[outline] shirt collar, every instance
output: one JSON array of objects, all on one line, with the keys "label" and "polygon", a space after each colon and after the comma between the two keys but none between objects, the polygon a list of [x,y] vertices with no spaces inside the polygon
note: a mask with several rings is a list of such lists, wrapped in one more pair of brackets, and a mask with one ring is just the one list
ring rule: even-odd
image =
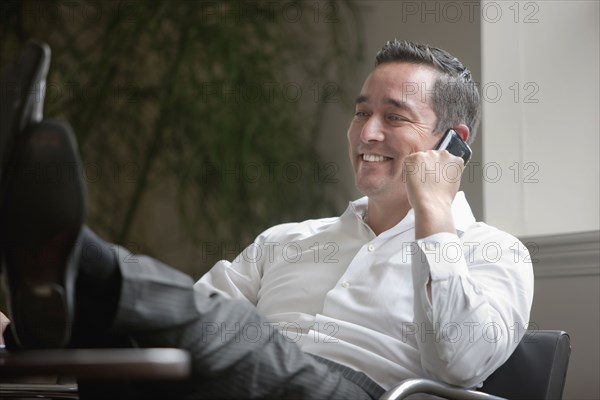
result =
[{"label": "shirt collar", "polygon": [[[463,192],[459,191],[456,195],[451,206],[452,213],[456,230],[463,234],[467,228],[476,222],[475,218]],[[343,215],[349,214],[362,221],[367,210],[368,202],[368,197],[366,196],[351,202]],[[396,231],[409,224],[414,225],[414,213],[411,208],[405,217],[405,218],[388,231]]]},{"label": "shirt collar", "polygon": [[365,216],[367,210],[368,202],[368,198],[369,197],[365,196],[357,200],[349,202],[349,206],[344,214],[349,213],[354,214],[358,218],[362,220]]}]

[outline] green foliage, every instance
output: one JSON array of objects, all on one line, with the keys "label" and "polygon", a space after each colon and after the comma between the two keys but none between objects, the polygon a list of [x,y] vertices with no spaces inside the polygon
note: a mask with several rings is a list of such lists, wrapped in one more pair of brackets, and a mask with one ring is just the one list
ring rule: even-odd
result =
[{"label": "green foliage", "polygon": [[33,36],[49,43],[53,53],[46,95],[46,116],[61,116],[71,122],[78,137],[91,196],[88,223],[117,243],[126,243],[141,214],[137,213],[150,192],[166,181],[172,193],[166,193],[178,207],[183,227],[195,241],[249,242],[261,229],[276,223],[332,214],[332,206],[322,190],[322,162],[315,147],[323,102],[342,98],[340,82],[361,52],[356,11],[351,1],[168,1],[23,1],[12,2],[14,7],[4,13],[0,52],[3,61],[23,42]]}]

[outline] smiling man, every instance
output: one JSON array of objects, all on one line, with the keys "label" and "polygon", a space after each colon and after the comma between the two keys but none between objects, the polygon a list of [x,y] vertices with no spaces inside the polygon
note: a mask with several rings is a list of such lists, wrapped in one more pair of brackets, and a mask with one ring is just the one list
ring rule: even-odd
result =
[{"label": "smiling man", "polygon": [[[525,247],[513,236],[480,222],[476,222],[463,193],[459,191],[462,158],[435,149],[445,131],[451,128],[465,141],[473,140],[479,119],[479,95],[470,73],[454,56],[434,47],[396,40],[388,42],[376,56],[376,66],[363,84],[348,132],[349,151],[357,187],[365,196],[351,203],[341,216],[279,225],[265,231],[233,261],[220,261],[192,287],[192,281],[149,257],[128,255],[123,249],[111,247],[84,227],[75,246],[80,256],[44,267],[77,270],[74,328],[70,344],[90,346],[105,345],[110,332],[126,333],[142,346],[176,346],[190,351],[193,363],[192,377],[187,382],[162,387],[170,397],[243,398],[376,398],[393,385],[406,378],[429,377],[460,386],[476,387],[509,357],[525,333],[533,295],[532,269]],[[49,168],[64,157],[77,160],[65,144],[62,153],[49,157],[48,143],[68,142],[69,133],[35,131],[28,145]],[[53,337],[69,336],[64,325],[47,323],[43,331],[32,331],[36,321],[23,322],[13,318],[15,340],[25,347],[38,345],[49,331]],[[18,282],[25,288],[30,280],[24,274],[47,275],[17,257],[28,243],[13,243],[4,249],[9,276],[25,276]],[[148,399],[166,394],[154,385],[136,388]],[[67,293],[72,284],[59,280],[50,284]],[[22,160],[24,170],[41,161],[34,158]],[[17,210],[21,204],[9,195],[7,204]],[[18,226],[31,224],[33,229],[38,222],[24,218]],[[35,197],[48,201],[48,193],[36,193]],[[60,270],[52,276],[69,275]],[[4,236],[12,230],[4,225]],[[54,140],[40,140],[51,134]]]}]

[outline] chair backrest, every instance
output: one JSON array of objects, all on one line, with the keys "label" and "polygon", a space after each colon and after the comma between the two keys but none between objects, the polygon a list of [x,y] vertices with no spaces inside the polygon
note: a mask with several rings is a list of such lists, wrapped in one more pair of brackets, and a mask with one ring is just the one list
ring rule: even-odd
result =
[{"label": "chair backrest", "polygon": [[509,359],[485,381],[481,390],[483,392],[511,399],[561,399],[563,392],[571,349],[569,334],[562,331],[530,330],[525,336]]}]

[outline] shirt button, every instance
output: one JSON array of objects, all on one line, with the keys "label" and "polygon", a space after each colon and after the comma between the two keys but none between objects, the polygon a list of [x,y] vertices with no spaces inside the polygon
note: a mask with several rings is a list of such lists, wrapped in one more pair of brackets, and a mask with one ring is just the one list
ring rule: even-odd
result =
[{"label": "shirt button", "polygon": [[368,251],[371,252],[375,250],[375,246],[372,244],[371,243],[368,247]]},{"label": "shirt button", "polygon": [[346,281],[344,282],[340,285],[344,288],[348,288],[350,285],[350,283]]}]

